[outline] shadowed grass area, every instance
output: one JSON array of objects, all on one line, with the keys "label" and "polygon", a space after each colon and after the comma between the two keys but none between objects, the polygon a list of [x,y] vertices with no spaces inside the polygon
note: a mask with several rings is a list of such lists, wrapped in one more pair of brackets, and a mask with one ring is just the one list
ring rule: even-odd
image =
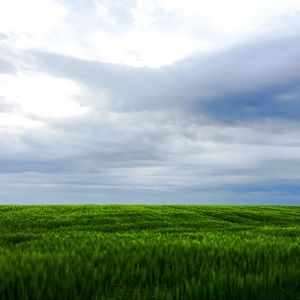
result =
[{"label": "shadowed grass area", "polygon": [[178,299],[300,299],[300,207],[250,206],[175,206],[84,205],[80,206],[0,206],[0,299]]}]

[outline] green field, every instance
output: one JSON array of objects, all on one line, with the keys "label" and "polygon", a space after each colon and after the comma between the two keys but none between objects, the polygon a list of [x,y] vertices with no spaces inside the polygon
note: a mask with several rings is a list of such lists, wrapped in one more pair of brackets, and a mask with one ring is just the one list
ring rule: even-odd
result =
[{"label": "green field", "polygon": [[254,206],[173,206],[86,205],[82,206],[0,206],[0,299],[26,299],[31,300],[44,299],[160,299],[164,300],[173,299],[240,299],[300,299],[300,207]]}]

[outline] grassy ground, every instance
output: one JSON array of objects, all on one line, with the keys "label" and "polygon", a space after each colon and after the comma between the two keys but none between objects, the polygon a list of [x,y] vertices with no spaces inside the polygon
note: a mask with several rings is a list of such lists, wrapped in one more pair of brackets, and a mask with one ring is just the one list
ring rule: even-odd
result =
[{"label": "grassy ground", "polygon": [[63,299],[184,299],[240,299],[300,299],[300,207],[194,206],[90,206],[0,206],[0,299],[56,300]]}]

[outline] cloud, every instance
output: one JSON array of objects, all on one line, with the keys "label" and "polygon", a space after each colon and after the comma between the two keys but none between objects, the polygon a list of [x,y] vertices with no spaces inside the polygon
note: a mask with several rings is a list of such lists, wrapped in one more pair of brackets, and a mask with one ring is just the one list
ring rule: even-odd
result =
[{"label": "cloud", "polygon": [[67,117],[85,113],[88,111],[88,107],[81,107],[74,99],[79,93],[79,89],[73,82],[66,80],[53,78],[42,74],[25,74],[27,73],[18,76],[6,75],[0,75],[0,83],[1,95],[7,105],[14,105],[16,109],[22,111],[23,113],[36,115],[40,117]]},{"label": "cloud", "polygon": [[43,33],[48,32],[56,28],[66,15],[66,9],[55,1],[51,0],[29,0],[25,2],[20,0],[12,0],[8,2],[1,2],[0,7],[0,28],[2,32],[20,34],[27,34],[34,35]]},{"label": "cloud", "polygon": [[[19,23],[5,19],[0,22],[0,98],[0,200],[18,202],[21,197],[24,202],[86,202],[207,203],[296,203],[300,178],[297,167],[300,162],[299,84],[300,74],[298,62],[300,49],[297,15],[298,4],[291,1],[274,1],[270,10],[269,1],[249,2],[245,6],[232,0],[236,7],[236,12],[226,6],[216,12],[216,2],[189,1],[189,6],[179,1],[125,1],[89,1],[48,1],[36,5],[42,16],[36,16],[26,8]],[[49,14],[38,29],[32,29],[49,8]],[[13,8],[9,5],[6,9],[12,15]]]},{"label": "cloud", "polygon": [[143,66],[157,67],[172,64],[195,52],[207,53],[214,52],[234,44],[238,41],[257,35],[257,31],[261,31],[263,26],[265,32],[269,33],[282,26],[278,16],[290,20],[293,13],[300,9],[300,5],[293,0],[283,1],[250,1],[241,3],[235,0],[231,0],[224,3],[217,0],[209,2],[196,0],[180,1],[147,1],[143,0],[111,1],[91,1],[87,2],[77,1],[31,0],[25,3],[19,0],[14,0],[0,6],[0,31],[15,36],[14,46],[21,49],[37,49],[89,60],[104,62],[125,64],[138,67]]},{"label": "cloud", "polygon": [[82,83],[94,89],[98,88],[103,92],[103,98],[111,99],[110,103],[113,107],[123,109],[151,110],[156,109],[180,109],[195,113],[209,115],[223,120],[252,119],[264,117],[270,117],[297,118],[299,112],[297,100],[285,103],[277,101],[279,96],[299,88],[300,73],[298,64],[300,51],[299,34],[286,37],[281,35],[270,38],[259,38],[205,57],[201,56],[191,56],[180,62],[171,66],[158,69],[134,68],[113,64],[107,64],[94,61],[89,61],[61,55],[43,52],[29,52],[37,68],[54,76],[66,77]]},{"label": "cloud", "polygon": [[[2,186],[9,186],[9,182],[24,186],[29,185],[49,192],[50,197],[62,190],[69,191],[70,195],[76,190],[83,194],[88,191],[93,191],[94,195],[106,194],[106,201],[113,199],[123,190],[127,191],[121,201],[131,201],[130,196],[140,192],[141,200],[155,194],[159,202],[162,198],[156,194],[158,190],[164,195],[177,193],[183,197],[193,191],[193,199],[205,191],[209,193],[218,191],[221,195],[229,193],[245,191],[262,191],[265,185],[271,186],[272,182],[285,182],[293,190],[300,181],[297,167],[300,157],[299,124],[294,122],[260,122],[253,124],[236,125],[189,123],[189,119],[185,117],[179,120],[179,115],[174,120],[168,115],[154,115],[150,113],[141,113],[126,112],[82,117],[78,119],[48,122],[48,126],[29,129],[18,134],[18,144],[14,144],[17,135],[6,140],[7,145],[11,144],[15,152],[8,148],[6,152],[2,150],[1,155],[5,160],[1,162],[1,172],[3,176]],[[283,192],[277,187],[277,193]]]},{"label": "cloud", "polygon": [[15,71],[16,69],[14,62],[15,57],[9,46],[9,36],[6,35],[0,31],[0,74],[3,73],[11,73]]}]

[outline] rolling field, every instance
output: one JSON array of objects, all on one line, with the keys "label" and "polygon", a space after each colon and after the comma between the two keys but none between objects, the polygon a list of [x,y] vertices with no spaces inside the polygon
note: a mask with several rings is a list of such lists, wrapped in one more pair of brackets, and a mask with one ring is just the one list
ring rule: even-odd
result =
[{"label": "rolling field", "polygon": [[300,299],[300,207],[254,206],[176,206],[84,205],[82,206],[0,206],[0,299],[42,300],[79,299],[159,299],[163,300],[174,299],[242,299]]}]

